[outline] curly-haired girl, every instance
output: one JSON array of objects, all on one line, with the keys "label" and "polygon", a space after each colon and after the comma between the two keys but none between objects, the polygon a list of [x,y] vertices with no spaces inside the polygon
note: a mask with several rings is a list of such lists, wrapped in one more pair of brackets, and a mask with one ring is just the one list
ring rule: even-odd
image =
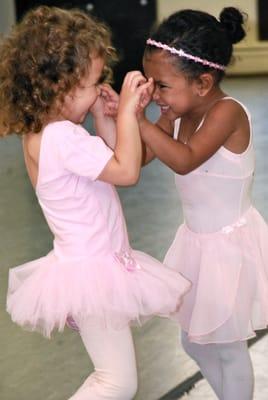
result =
[{"label": "curly-haired girl", "polygon": [[[179,273],[169,270],[156,260],[145,254],[131,249],[119,199],[113,185],[132,185],[138,180],[141,164],[141,143],[136,113],[142,102],[142,96],[152,83],[136,71],[128,74],[123,83],[116,125],[112,117],[113,94],[109,86],[100,84],[112,58],[112,52],[109,33],[105,27],[80,11],[67,11],[55,8],[40,7],[26,15],[23,20],[0,45],[0,100],[2,136],[14,133],[21,135],[26,167],[40,205],[54,237],[53,249],[48,255],[10,270],[7,309],[13,321],[24,327],[41,332],[49,337],[54,327],[62,331],[67,322],[77,326],[86,348],[95,366],[95,371],[72,397],[72,400],[95,399],[132,399],[136,391],[136,364],[129,324],[152,315],[167,315],[176,311],[182,296],[191,285]],[[89,110],[93,114],[98,136],[89,135],[81,125]],[[113,141],[116,128],[117,132],[116,145]]]}]

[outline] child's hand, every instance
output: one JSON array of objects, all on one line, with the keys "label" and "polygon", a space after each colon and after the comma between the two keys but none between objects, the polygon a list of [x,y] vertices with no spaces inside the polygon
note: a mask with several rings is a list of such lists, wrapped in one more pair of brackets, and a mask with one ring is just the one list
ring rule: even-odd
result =
[{"label": "child's hand", "polygon": [[116,118],[118,109],[119,101],[119,95],[113,89],[109,84],[102,84],[101,86],[100,84],[101,94],[101,98],[103,99],[104,105],[104,114],[113,118]]},{"label": "child's hand", "polygon": [[147,82],[147,79],[142,75],[140,71],[132,71],[126,74],[121,91],[119,105],[120,110],[126,109],[130,112],[135,112],[133,113],[141,112],[149,99],[150,95],[146,91],[152,86],[153,80],[150,78]]},{"label": "child's hand", "polygon": [[99,116],[99,117],[103,117],[104,115],[104,100],[100,97],[102,96],[98,96],[96,100],[92,106],[90,108],[90,110],[89,110],[93,117],[95,118]]},{"label": "child's hand", "polygon": [[150,85],[141,95],[140,101],[137,107],[137,118],[140,120],[145,117],[145,109],[149,104],[152,100],[152,96],[154,91],[154,83],[152,78],[151,78],[147,81],[152,83]]},{"label": "child's hand", "polygon": [[101,92],[94,104],[91,106],[90,111],[95,118],[99,116],[101,117],[106,116],[113,117],[111,118],[116,118],[118,109],[119,97],[119,95],[114,91],[110,85],[106,84],[101,84],[103,85],[99,85]]},{"label": "child's hand", "polygon": [[139,105],[139,108],[143,109],[148,106],[151,101],[152,101],[152,97],[154,90],[154,85],[153,78],[149,78],[148,81],[150,84],[145,90],[142,94]]}]

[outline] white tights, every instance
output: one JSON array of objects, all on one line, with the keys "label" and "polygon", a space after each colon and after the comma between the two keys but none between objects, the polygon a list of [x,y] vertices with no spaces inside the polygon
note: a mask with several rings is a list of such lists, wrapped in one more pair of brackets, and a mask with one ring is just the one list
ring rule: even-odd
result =
[{"label": "white tights", "polygon": [[93,373],[89,376],[83,384],[69,400],[131,400],[135,395],[137,388],[137,382],[136,361],[132,337],[130,328],[126,328],[118,331],[105,329],[105,330],[88,321],[84,321],[79,324],[80,334],[87,351],[94,365],[95,369]]},{"label": "white tights", "polygon": [[242,341],[230,343],[208,344],[203,345],[190,342],[185,332],[182,332],[182,344],[184,349],[189,356],[196,361],[202,374],[207,380],[220,400],[253,400],[254,377],[252,365],[246,341]]}]

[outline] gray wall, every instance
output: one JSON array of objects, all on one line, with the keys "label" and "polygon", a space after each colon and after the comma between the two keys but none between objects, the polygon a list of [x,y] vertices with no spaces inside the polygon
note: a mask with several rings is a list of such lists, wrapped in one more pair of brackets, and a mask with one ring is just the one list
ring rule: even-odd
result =
[{"label": "gray wall", "polygon": [[14,24],[15,20],[15,10],[14,1],[12,0],[1,0],[0,3],[0,33],[7,33],[12,25]]}]

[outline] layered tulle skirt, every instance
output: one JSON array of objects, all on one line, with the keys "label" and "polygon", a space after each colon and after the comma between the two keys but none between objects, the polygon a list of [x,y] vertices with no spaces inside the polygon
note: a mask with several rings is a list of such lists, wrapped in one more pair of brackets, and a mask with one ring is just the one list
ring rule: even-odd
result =
[{"label": "layered tulle skirt", "polygon": [[163,262],[180,273],[193,284],[191,289],[186,295],[179,311],[179,321],[183,330],[187,332],[190,341],[202,344],[209,343],[220,343],[244,340],[255,336],[255,330],[266,328],[268,324],[268,229],[267,225],[259,213],[252,206],[241,219],[232,225],[226,226],[219,232],[208,234],[201,234],[193,232],[184,224],[180,226],[174,240]]},{"label": "layered tulle skirt", "polygon": [[184,295],[190,288],[191,284],[178,273],[166,267],[161,263],[144,253],[132,250],[111,254],[96,259],[84,257],[82,258],[58,259],[53,251],[46,256],[36,260],[11,269],[9,275],[9,286],[7,300],[7,310],[10,314],[13,321],[27,329],[40,332],[45,336],[49,337],[54,329],[63,330],[66,322],[83,318],[90,318],[105,328],[120,329],[131,323],[140,323],[154,315],[163,316],[176,316]]}]

